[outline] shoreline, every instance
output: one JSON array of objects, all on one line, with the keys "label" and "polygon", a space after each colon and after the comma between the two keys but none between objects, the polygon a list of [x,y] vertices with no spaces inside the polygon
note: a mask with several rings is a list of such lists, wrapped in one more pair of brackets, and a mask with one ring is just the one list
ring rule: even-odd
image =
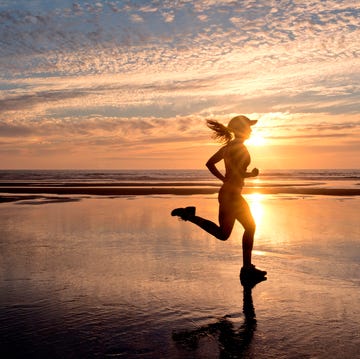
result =
[{"label": "shoreline", "polygon": [[[208,187],[191,185],[192,186],[155,186],[151,185],[143,186],[85,186],[78,186],[74,187],[66,186],[28,186],[12,186],[0,187],[0,203],[20,201],[23,200],[43,200],[43,203],[66,201],[74,201],[80,199],[71,197],[55,197],[50,195],[66,196],[77,195],[100,196],[135,196],[158,195],[178,195],[182,196],[199,195],[213,195],[218,193],[219,186]],[[360,188],[341,188],[309,187],[303,186],[299,187],[291,186],[273,186],[271,187],[244,187],[242,193],[245,194],[260,194],[267,195],[288,194],[299,195],[344,196],[360,196]]]}]

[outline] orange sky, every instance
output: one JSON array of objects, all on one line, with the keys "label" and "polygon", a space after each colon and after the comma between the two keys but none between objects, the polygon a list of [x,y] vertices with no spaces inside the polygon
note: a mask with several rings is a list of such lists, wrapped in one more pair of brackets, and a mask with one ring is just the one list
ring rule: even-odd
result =
[{"label": "orange sky", "polygon": [[211,133],[204,123],[207,118],[216,119],[226,124],[233,115],[243,114],[258,121],[249,144],[253,165],[262,168],[359,168],[360,146],[359,85],[360,81],[359,40],[359,22],[360,6],[351,1],[314,1],[300,5],[294,1],[265,2],[245,0],[239,5],[231,1],[179,1],[175,2],[139,1],[86,2],[42,1],[30,2],[16,0],[0,4],[4,20],[0,25],[0,116],[0,169],[29,168],[36,169],[59,168],[82,169],[203,168],[207,159],[219,145],[211,140]]}]

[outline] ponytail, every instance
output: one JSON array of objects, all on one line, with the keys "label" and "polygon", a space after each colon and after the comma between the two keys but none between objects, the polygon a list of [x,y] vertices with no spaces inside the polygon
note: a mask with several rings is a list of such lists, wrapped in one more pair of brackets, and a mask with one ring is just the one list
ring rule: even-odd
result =
[{"label": "ponytail", "polygon": [[207,120],[207,125],[210,129],[214,131],[213,136],[215,139],[221,141],[219,142],[227,143],[231,141],[233,137],[232,132],[227,127],[220,123],[216,121],[212,120]]}]

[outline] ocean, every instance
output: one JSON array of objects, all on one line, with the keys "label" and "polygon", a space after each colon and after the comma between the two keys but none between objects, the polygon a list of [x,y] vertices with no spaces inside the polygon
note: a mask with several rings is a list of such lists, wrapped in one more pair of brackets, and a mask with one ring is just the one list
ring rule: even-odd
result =
[{"label": "ocean", "polygon": [[[130,194],[149,194],[153,193],[154,188],[158,188],[158,194],[179,194],[187,191],[188,194],[205,193],[215,193],[221,184],[208,170],[0,170],[0,193],[36,193],[71,194],[113,195]],[[256,191],[262,193],[295,193],[299,194],[356,195],[360,194],[360,169],[348,169],[346,170],[263,170],[258,177],[246,179],[244,191]],[[143,188],[143,192],[139,193],[139,188]]]},{"label": "ocean", "polygon": [[[54,185],[64,183],[82,183],[86,184],[99,183],[111,184],[125,182],[163,182],[164,184],[168,182],[188,182],[207,183],[217,181],[207,169],[201,170],[0,170],[0,182],[10,181],[20,183],[26,182],[39,183],[50,183]],[[260,175],[256,178],[262,181],[275,184],[285,181],[304,181],[308,182],[313,181],[314,183],[321,182],[321,184],[329,182],[335,186],[339,182],[351,185],[355,184],[359,185],[360,179],[360,169],[327,169],[307,170],[299,169],[297,170],[261,170]]]}]

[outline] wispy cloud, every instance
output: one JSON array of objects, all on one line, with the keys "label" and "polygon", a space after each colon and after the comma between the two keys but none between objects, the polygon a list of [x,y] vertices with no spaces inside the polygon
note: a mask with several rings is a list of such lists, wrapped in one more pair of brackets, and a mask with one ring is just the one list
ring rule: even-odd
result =
[{"label": "wispy cloud", "polygon": [[[202,1],[194,3],[182,1],[166,2],[160,7],[155,2],[142,6],[129,2],[105,2],[104,4],[79,2],[70,7],[62,6],[52,8],[47,11],[43,8],[23,5],[21,10],[17,10],[16,0],[12,9],[8,7],[1,12],[1,51],[2,57],[17,55],[21,57],[34,56],[32,66],[26,66],[20,60],[7,65],[8,70],[35,73],[42,71],[60,71],[66,62],[80,74],[90,71],[112,72],[116,62],[126,53],[126,64],[135,64],[128,57],[140,55],[145,50],[151,63],[155,64],[154,57],[159,56],[157,64],[161,66],[170,59],[193,66],[197,55],[202,55],[201,61],[214,60],[213,50],[237,54],[241,51],[247,59],[249,50],[256,56],[255,48],[263,48],[262,57],[275,62],[287,61],[293,57],[292,53],[296,48],[297,56],[294,60],[305,62],[328,59],[334,56],[352,57],[357,50],[354,41],[359,34],[358,17],[360,11],[358,6],[349,3],[340,5],[335,1],[309,3],[301,6],[289,1],[279,1],[270,6],[268,2],[244,1],[240,3],[232,2],[212,2]],[[105,49],[107,61],[96,64],[96,59]],[[222,61],[218,54],[214,59]],[[123,67],[125,62],[120,60]]]},{"label": "wispy cloud", "polygon": [[[350,0],[339,1],[333,0],[311,2],[246,0],[240,2],[207,0],[149,1],[35,1],[16,0],[0,3],[0,138],[5,138],[6,147],[0,143],[0,150],[9,151],[17,145],[16,136],[22,136],[39,147],[73,143],[94,144],[105,147],[127,139],[131,133],[134,141],[143,141],[148,150],[157,143],[175,145],[175,140],[185,142],[194,135],[204,142],[209,134],[204,126],[205,119],[212,116],[226,122],[232,114],[247,113],[261,120],[263,134],[275,141],[326,138],[330,141],[349,138],[360,134],[357,119],[360,94],[359,25],[360,5]],[[316,118],[316,125],[310,126],[310,118]]]}]

